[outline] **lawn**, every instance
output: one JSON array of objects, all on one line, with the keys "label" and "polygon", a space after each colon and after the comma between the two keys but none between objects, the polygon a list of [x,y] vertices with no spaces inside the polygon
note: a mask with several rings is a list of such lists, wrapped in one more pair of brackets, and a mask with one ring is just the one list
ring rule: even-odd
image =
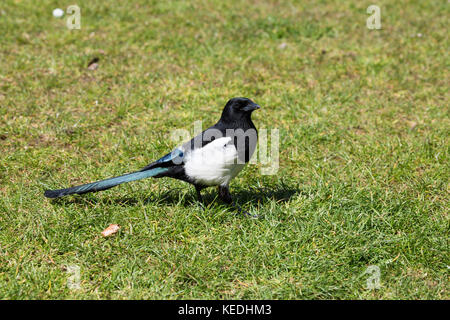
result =
[{"label": "lawn", "polygon": [[[143,1],[67,1],[1,0],[0,11],[0,299],[449,299],[449,108],[448,1]],[[261,162],[247,166],[230,186],[237,202],[260,219],[239,215],[216,199],[216,189],[205,189],[206,210],[196,200],[194,188],[182,182],[168,179],[147,179],[97,193],[54,200],[43,198],[44,189],[67,187],[133,171],[170,151],[179,142],[171,139],[174,129],[193,130],[194,121],[202,120],[204,128],[215,123],[229,97],[247,96],[263,107],[252,116],[258,129],[279,130],[279,171],[263,175]],[[67,14],[59,19],[52,16],[52,10],[76,4],[81,8],[81,30],[66,27]],[[368,5],[381,7],[381,30],[366,27]],[[105,239],[100,232],[112,223],[122,226],[118,233]],[[80,271],[79,287],[71,286],[76,276],[73,267]],[[86,67],[93,58],[99,58],[97,70]]]}]

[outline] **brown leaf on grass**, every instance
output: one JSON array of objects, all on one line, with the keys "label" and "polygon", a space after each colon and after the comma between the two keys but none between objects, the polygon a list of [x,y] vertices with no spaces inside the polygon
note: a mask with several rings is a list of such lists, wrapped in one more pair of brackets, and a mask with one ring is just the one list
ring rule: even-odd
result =
[{"label": "brown leaf on grass", "polygon": [[120,226],[116,224],[110,224],[101,234],[105,237],[109,236],[117,232],[120,228]]}]

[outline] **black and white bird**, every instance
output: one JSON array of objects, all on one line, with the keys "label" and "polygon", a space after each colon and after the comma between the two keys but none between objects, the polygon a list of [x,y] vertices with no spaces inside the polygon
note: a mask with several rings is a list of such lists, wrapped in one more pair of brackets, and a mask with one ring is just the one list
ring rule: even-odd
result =
[{"label": "black and white bird", "polygon": [[217,123],[189,141],[176,148],[171,152],[138,171],[112,178],[69,188],[56,190],[45,190],[45,196],[49,198],[56,198],[73,194],[80,194],[105,190],[124,183],[151,177],[157,178],[168,177],[182,180],[194,185],[200,202],[202,202],[201,189],[212,186],[218,186],[218,194],[220,199],[229,205],[233,203],[229,190],[230,181],[239,173],[250,159],[256,147],[257,139],[257,130],[251,119],[252,112],[261,107],[248,98],[231,98],[224,107],[220,120]]}]

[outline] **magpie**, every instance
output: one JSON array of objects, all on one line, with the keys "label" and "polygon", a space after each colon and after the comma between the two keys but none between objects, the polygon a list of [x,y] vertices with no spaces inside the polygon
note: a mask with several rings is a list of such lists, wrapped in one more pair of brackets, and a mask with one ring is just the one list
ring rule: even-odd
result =
[{"label": "magpie", "polygon": [[219,121],[189,141],[179,146],[169,153],[138,171],[103,180],[69,188],[56,190],[46,190],[44,195],[49,198],[56,198],[68,195],[102,191],[124,183],[151,177],[155,178],[168,177],[188,182],[195,187],[198,199],[202,203],[201,189],[217,185],[219,199],[228,204],[235,205],[229,191],[230,182],[243,168],[250,159],[255,150],[258,136],[257,130],[251,119],[252,112],[261,107],[248,98],[237,97],[229,100],[224,108]]}]

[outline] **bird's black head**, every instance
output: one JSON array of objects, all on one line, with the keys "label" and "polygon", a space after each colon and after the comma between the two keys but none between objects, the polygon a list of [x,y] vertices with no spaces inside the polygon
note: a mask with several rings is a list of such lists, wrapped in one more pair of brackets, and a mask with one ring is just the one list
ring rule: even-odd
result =
[{"label": "bird's black head", "polygon": [[255,110],[261,107],[255,103],[251,100],[247,98],[240,97],[236,97],[229,100],[225,106],[222,115],[221,120],[228,121],[237,121],[245,119],[250,119],[251,113]]}]

